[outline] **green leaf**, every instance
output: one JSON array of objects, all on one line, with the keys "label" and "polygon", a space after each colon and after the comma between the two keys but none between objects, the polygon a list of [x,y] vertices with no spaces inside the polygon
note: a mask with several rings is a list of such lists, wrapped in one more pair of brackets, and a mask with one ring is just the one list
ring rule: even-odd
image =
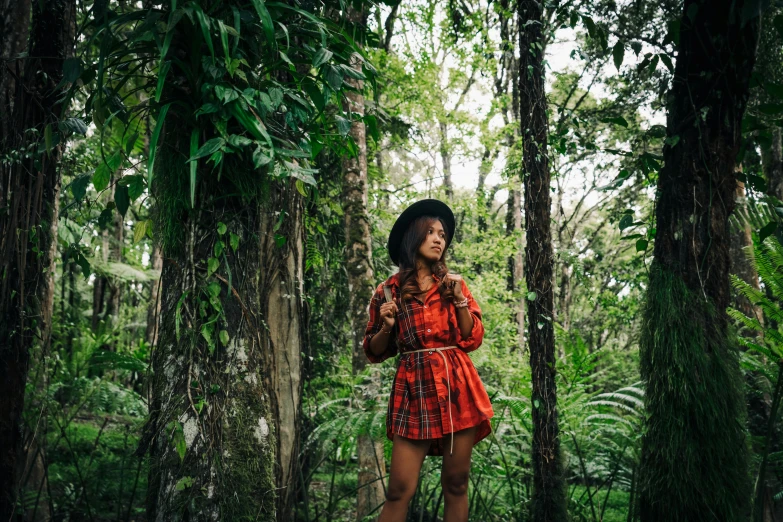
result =
[{"label": "green leaf", "polygon": [[87,188],[92,178],[88,175],[82,175],[73,180],[70,186],[72,194],[76,202],[81,201],[84,197],[86,193]]},{"label": "green leaf", "polygon": [[759,242],[762,242],[776,231],[778,227],[778,221],[772,221],[766,225],[758,231]]},{"label": "green leaf", "polygon": [[654,138],[662,138],[666,136],[666,127],[662,125],[653,125],[647,130],[647,135]]},{"label": "green leaf", "polygon": [[[197,155],[197,152],[199,136],[199,131],[196,127],[191,133],[190,146],[190,151],[191,159],[189,159],[190,163],[190,196],[191,208],[195,208],[195,199],[196,183],[197,169],[198,163],[194,160],[198,159],[193,157]],[[207,142],[206,146],[210,142]]]},{"label": "green leaf", "polygon": [[588,31],[589,36],[592,38],[596,37],[595,36],[596,31],[596,27],[595,23],[592,18],[591,18],[587,16],[582,16],[582,19],[584,24]]},{"label": "green leaf", "polygon": [[628,123],[624,118],[620,116],[615,116],[617,117],[608,117],[601,120],[602,122],[615,124],[626,128],[628,127]]},{"label": "green leaf", "polygon": [[208,276],[212,275],[218,268],[219,266],[219,260],[213,257],[212,257],[208,259]]},{"label": "green leaf", "polygon": [[153,179],[153,170],[157,145],[159,138],[166,116],[171,105],[170,103],[163,106],[158,116],[154,130],[151,139],[149,147],[149,151],[147,183],[150,187]]},{"label": "green leaf", "polygon": [[352,122],[344,117],[337,115],[335,117],[337,128],[341,136],[345,138],[351,130]]},{"label": "green leaf", "polygon": [[634,221],[632,215],[630,214],[624,214],[620,220],[619,224],[619,228],[621,231],[632,226]]},{"label": "green leaf", "polygon": [[221,330],[219,334],[220,341],[223,346],[227,346],[229,342],[229,335],[227,331],[225,330]]},{"label": "green leaf", "polygon": [[142,221],[138,221],[134,226],[133,243],[136,244],[140,242],[142,238],[146,235],[150,223],[147,219]]},{"label": "green leaf", "polygon": [[210,25],[210,21],[203,11],[199,4],[192,2],[190,5],[193,12],[198,22],[204,40],[209,50],[210,54],[213,59],[215,57],[213,44],[211,36]]},{"label": "green leaf", "polygon": [[277,247],[281,248],[285,245],[286,241],[286,237],[280,234],[275,234],[274,239]]},{"label": "green leaf", "polygon": [[130,202],[128,187],[123,185],[118,184],[115,188],[114,200],[118,211],[123,218],[126,215]]},{"label": "green leaf", "polygon": [[220,235],[224,235],[226,233],[227,229],[227,228],[226,224],[222,222],[218,222],[217,226],[217,230]]},{"label": "green leaf", "polygon": [[680,136],[679,135],[676,135],[666,138],[665,143],[671,147],[673,148],[674,147],[678,144],[680,140]]},{"label": "green leaf", "polygon": [[154,100],[159,103],[161,97],[166,78],[171,66],[171,61],[165,61],[162,65],[158,75],[157,83]]},{"label": "green leaf", "polygon": [[537,297],[537,296],[536,292],[532,291],[531,291],[526,294],[526,296],[527,300],[531,302],[535,301]]},{"label": "green leaf", "polygon": [[662,54],[662,53],[658,55],[662,61],[669,71],[669,72],[673,74],[674,72],[674,67],[673,63],[671,59],[667,54]]},{"label": "green leaf", "polygon": [[71,57],[65,59],[63,62],[63,81],[69,83],[74,83],[82,75],[83,69],[82,60],[77,57]]},{"label": "green leaf", "polygon": [[75,133],[83,135],[86,135],[88,128],[86,124],[83,120],[74,117],[70,117],[60,121],[58,125],[58,129],[62,132],[66,132]]},{"label": "green leaf", "polygon": [[221,291],[221,288],[219,283],[215,281],[213,281],[207,286],[207,290],[211,298],[216,298],[220,295]]},{"label": "green leaf", "polygon": [[[197,160],[210,155],[217,151],[222,149],[226,142],[223,138],[214,138],[209,140],[196,151],[187,161],[190,162],[194,162]],[[196,141],[196,145],[197,147],[198,131],[194,131],[192,137],[194,134]]]},{"label": "green leaf", "polygon": [[279,54],[281,58],[285,62],[291,66],[294,67],[294,63],[293,63],[285,52],[281,51],[279,51]]},{"label": "green leaf", "polygon": [[183,461],[187,450],[186,442],[184,438],[183,428],[181,423],[177,423],[177,428],[173,436],[175,448],[179,456],[181,461]]},{"label": "green leaf", "polygon": [[218,25],[220,34],[221,42],[224,52],[225,63],[228,65],[231,60],[229,49],[228,38],[228,31],[226,26],[222,20],[218,20]]},{"label": "green leaf", "polygon": [[648,245],[648,241],[645,239],[638,239],[636,242],[636,251],[638,252],[642,252],[646,250]]},{"label": "green leaf", "polygon": [[106,229],[112,220],[113,214],[114,203],[111,203],[111,207],[103,209],[100,214],[98,218],[98,229],[102,230]]},{"label": "green leaf", "polygon": [[116,151],[97,167],[94,173],[92,181],[96,191],[100,192],[107,188],[112,174],[118,169],[122,162],[121,151]]},{"label": "green leaf", "polygon": [[[194,482],[193,478],[189,476],[184,476],[178,480],[175,486],[175,491],[183,491],[188,488],[192,486]],[[184,459],[184,453],[179,456]]]},{"label": "green leaf", "polygon": [[238,248],[239,244],[239,236],[236,234],[234,234],[233,231],[230,235],[229,243],[233,251],[236,252]]},{"label": "green leaf", "polygon": [[214,257],[219,258],[221,254],[222,254],[225,247],[225,244],[221,241],[217,241],[214,246],[213,250],[214,252]]},{"label": "green leaf", "polygon": [[612,50],[613,59],[616,68],[618,72],[623,62],[625,49],[623,43],[619,40],[614,46]]},{"label": "green leaf", "polygon": [[313,58],[313,62],[312,62],[314,69],[319,67],[330,60],[333,55],[333,53],[324,47],[320,47],[316,53]]},{"label": "green leaf", "polygon": [[272,49],[276,49],[276,42],[274,32],[274,27],[272,19],[266,6],[264,0],[252,0],[253,5],[259,17],[268,44]]},{"label": "green leaf", "polygon": [[135,201],[139,197],[140,197],[144,190],[144,180],[143,176],[139,175],[132,175],[127,177],[128,196],[131,201]]},{"label": "green leaf", "polygon": [[244,147],[253,143],[250,139],[244,136],[234,134],[234,135],[229,136],[228,143],[232,146],[236,148],[240,149]]},{"label": "green leaf", "polygon": [[263,149],[259,145],[253,153],[252,159],[255,167],[260,168],[266,165],[272,161],[272,158],[264,153]]},{"label": "green leaf", "polygon": [[343,76],[340,70],[330,65],[324,66],[325,76],[326,81],[330,88],[335,91],[339,91],[341,89],[343,81]]}]

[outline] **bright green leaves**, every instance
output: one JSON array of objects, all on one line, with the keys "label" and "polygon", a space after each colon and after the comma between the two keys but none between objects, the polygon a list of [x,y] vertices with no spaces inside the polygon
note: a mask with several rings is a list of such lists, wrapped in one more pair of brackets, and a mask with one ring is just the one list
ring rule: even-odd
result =
[{"label": "bright green leaves", "polygon": [[222,150],[226,142],[223,138],[214,138],[209,140],[200,147],[188,160],[188,162],[193,162],[203,157],[210,156],[217,151]]},{"label": "bright green leaves", "polygon": [[[656,229],[652,227],[648,226],[647,230],[645,234],[639,233],[633,233],[621,237],[621,240],[627,241],[631,240],[635,241],[635,248],[636,252],[644,252],[647,250],[649,243],[655,236]],[[634,221],[634,209],[626,209],[620,217],[618,227],[621,232],[640,226],[646,225],[645,221]]]},{"label": "bright green leaves", "polygon": [[216,272],[219,267],[219,261],[216,257],[212,257],[208,259],[207,266],[208,266],[207,275],[209,276]]},{"label": "bright green leaves", "polygon": [[100,192],[104,190],[108,187],[112,174],[120,168],[123,158],[120,150],[116,151],[102,162],[96,169],[92,179],[96,191]]}]

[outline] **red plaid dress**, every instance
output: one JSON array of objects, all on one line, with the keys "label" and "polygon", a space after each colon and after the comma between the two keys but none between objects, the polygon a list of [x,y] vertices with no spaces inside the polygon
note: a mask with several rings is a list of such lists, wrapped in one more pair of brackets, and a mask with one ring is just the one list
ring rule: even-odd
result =
[{"label": "red plaid dress", "polygon": [[[463,280],[462,289],[469,302],[468,308],[473,318],[473,328],[468,339],[462,339],[457,322],[456,309],[451,301],[442,299],[437,287],[438,279],[434,274],[435,284],[421,299],[417,297],[408,300],[400,306],[400,291],[398,273],[377,287],[369,306],[369,320],[364,337],[363,348],[370,362],[379,363],[400,353],[400,360],[390,395],[386,425],[387,437],[392,440],[394,434],[413,439],[433,441],[429,455],[443,455],[443,437],[450,434],[449,409],[450,404],[454,432],[478,426],[474,444],[486,437],[491,431],[489,419],[493,416],[490,400],[471,360],[467,354],[481,346],[484,333],[480,310]],[[385,285],[391,286],[392,296],[400,308],[385,351],[377,357],[369,350],[370,341],[383,325],[379,309],[385,301],[383,289]],[[457,345],[458,348],[441,352],[447,358],[451,393],[449,397],[443,357],[437,352],[406,353],[417,350]]]}]

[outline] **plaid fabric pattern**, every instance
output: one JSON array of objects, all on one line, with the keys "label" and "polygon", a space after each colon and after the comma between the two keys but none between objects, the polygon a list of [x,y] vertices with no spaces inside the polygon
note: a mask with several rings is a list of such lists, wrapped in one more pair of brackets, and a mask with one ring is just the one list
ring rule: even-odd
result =
[{"label": "plaid fabric pattern", "polygon": [[[369,306],[369,320],[365,333],[363,348],[370,362],[379,363],[398,354],[400,359],[390,395],[387,417],[387,438],[392,439],[394,434],[413,439],[433,441],[429,455],[443,455],[443,437],[450,434],[449,406],[455,432],[478,426],[474,444],[487,436],[491,430],[489,420],[494,414],[487,394],[468,353],[478,348],[482,343],[484,332],[480,309],[463,280],[462,285],[463,293],[469,300],[468,308],[474,322],[470,337],[462,339],[457,320],[456,309],[451,301],[442,299],[437,287],[438,278],[434,276],[436,284],[423,296],[411,299],[401,304],[399,300],[399,278],[397,273],[377,287]],[[385,299],[383,288],[390,285],[393,299],[398,303],[399,312],[385,351],[378,357],[369,350],[370,341],[384,325],[379,310]],[[443,357],[436,351],[409,353],[416,350],[457,345],[457,349],[446,350],[441,353],[447,358],[451,391],[449,395]]]}]

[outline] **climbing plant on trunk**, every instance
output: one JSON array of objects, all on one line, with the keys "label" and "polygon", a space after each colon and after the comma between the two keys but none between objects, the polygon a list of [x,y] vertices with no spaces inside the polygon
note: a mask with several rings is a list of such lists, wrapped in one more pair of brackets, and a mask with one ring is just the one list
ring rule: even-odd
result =
[{"label": "climbing plant on trunk", "polygon": [[[115,73],[133,63],[149,73],[149,108],[153,121],[148,169],[143,176],[133,174],[116,181],[120,187],[138,183],[148,186],[154,198],[153,219],[147,225],[162,249],[163,266],[158,344],[152,356],[152,404],[139,452],[150,451],[151,461],[147,502],[149,519],[180,520],[290,519],[297,485],[301,367],[306,319],[303,302],[304,238],[304,204],[316,188],[318,171],[311,167],[312,157],[341,139],[341,93],[345,76],[363,78],[370,65],[353,69],[346,64],[356,46],[317,10],[304,10],[289,3],[231,0],[191,2],[181,5],[174,1],[124,14],[96,14],[96,33],[101,53],[96,66],[100,74],[87,103],[91,111],[106,122],[118,119],[132,133],[134,119],[146,118],[146,104],[125,108],[117,95],[124,75]],[[114,172],[127,158],[116,140],[107,142],[107,164]]]},{"label": "climbing plant on trunk", "polygon": [[[28,53],[24,59],[3,60],[3,67],[14,72],[4,76],[4,88],[13,87],[13,91],[4,91],[0,116],[3,121],[2,156],[0,163],[0,240],[0,397],[0,497],[0,520],[12,519],[16,503],[18,467],[25,465],[21,446],[21,420],[31,350],[47,333],[51,316],[51,280],[47,273],[52,267],[52,248],[57,218],[56,203],[60,186],[59,163],[67,130],[61,126],[63,62],[74,43],[69,39],[69,21],[74,5],[73,0],[49,0],[32,3]],[[20,36],[9,27],[3,37],[10,40]]]},{"label": "climbing plant on trunk", "polygon": [[726,312],[729,301],[730,231],[727,220],[734,208],[736,182],[735,161],[740,145],[740,128],[748,97],[748,85],[755,58],[759,23],[758,2],[686,0],[679,24],[678,55],[667,106],[667,139],[657,186],[655,247],[641,334],[641,372],[646,385],[647,430],[644,436],[640,470],[640,511],[642,521],[747,520],[749,489],[742,383],[737,354]]},{"label": "climbing plant on trunk", "polygon": [[523,142],[523,182],[526,237],[524,270],[528,293],[527,313],[529,353],[532,378],[532,409],[533,431],[532,449],[533,475],[533,492],[531,504],[533,519],[538,522],[558,522],[567,520],[565,480],[561,462],[555,375],[556,371],[554,324],[553,264],[554,259],[550,224],[551,219],[550,175],[547,148],[548,126],[544,74],[544,21],[543,5],[535,0],[522,0],[518,3],[519,29],[519,76],[520,132]]}]

